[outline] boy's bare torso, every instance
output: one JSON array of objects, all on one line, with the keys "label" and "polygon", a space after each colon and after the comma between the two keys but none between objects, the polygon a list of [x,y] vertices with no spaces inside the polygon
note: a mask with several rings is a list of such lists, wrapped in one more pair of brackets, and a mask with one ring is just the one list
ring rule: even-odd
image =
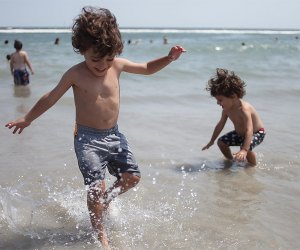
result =
[{"label": "boy's bare torso", "polygon": [[84,62],[83,62],[70,69],[70,73],[72,76],[72,84],[76,109],[76,123],[90,127],[100,129],[108,129],[113,127],[116,125],[119,113],[120,99],[119,76],[120,74],[115,65],[108,69],[108,70],[104,76],[100,77],[95,76],[86,66]]},{"label": "boy's bare torso", "polygon": [[248,103],[242,100],[240,100],[240,105],[236,105],[231,109],[225,112],[234,125],[235,129],[236,132],[241,135],[245,135],[246,129],[247,128],[246,119],[245,119],[247,114],[250,114],[253,128],[253,132],[255,132],[264,127],[262,121],[254,107]]},{"label": "boy's bare torso", "polygon": [[18,70],[23,70],[27,67],[25,65],[25,61],[26,55],[27,55],[25,51],[18,51],[14,53],[11,56],[11,60],[13,67],[14,70],[20,69]]}]

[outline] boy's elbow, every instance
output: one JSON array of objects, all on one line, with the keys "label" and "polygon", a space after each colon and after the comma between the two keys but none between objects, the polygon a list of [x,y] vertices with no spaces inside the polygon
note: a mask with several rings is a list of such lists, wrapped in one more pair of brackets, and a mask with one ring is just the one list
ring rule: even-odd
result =
[{"label": "boy's elbow", "polygon": [[151,75],[155,73],[155,72],[146,68],[145,69],[137,71],[138,72],[132,72],[134,73],[142,75]]},{"label": "boy's elbow", "polygon": [[145,75],[151,75],[157,73],[160,69],[153,68],[149,68],[149,66],[145,71]]},{"label": "boy's elbow", "polygon": [[155,73],[156,72],[150,71],[145,71],[144,75],[151,75]]},{"label": "boy's elbow", "polygon": [[50,94],[52,93],[48,93],[44,95],[41,99],[41,100],[45,106],[50,107],[54,105],[57,101],[56,98],[55,98]]}]

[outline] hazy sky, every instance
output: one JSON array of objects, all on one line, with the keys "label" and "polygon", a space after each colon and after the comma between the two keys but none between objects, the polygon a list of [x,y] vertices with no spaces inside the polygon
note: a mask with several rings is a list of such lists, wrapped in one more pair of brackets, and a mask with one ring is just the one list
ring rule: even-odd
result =
[{"label": "hazy sky", "polygon": [[98,6],[110,9],[116,16],[120,27],[177,27],[212,28],[259,28],[300,29],[300,0],[196,0],[102,0],[10,0],[0,0],[0,27],[26,27],[30,26],[41,27],[51,26],[66,27],[70,27],[75,17],[79,14],[82,7],[88,5]]}]

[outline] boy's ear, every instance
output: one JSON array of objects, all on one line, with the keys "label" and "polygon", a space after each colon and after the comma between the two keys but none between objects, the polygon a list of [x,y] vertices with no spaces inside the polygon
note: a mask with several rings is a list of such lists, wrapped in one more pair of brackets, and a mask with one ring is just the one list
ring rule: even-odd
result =
[{"label": "boy's ear", "polygon": [[79,50],[79,53],[82,55],[84,55],[86,51],[84,50]]},{"label": "boy's ear", "polygon": [[238,99],[238,96],[234,93],[231,97],[234,99]]}]

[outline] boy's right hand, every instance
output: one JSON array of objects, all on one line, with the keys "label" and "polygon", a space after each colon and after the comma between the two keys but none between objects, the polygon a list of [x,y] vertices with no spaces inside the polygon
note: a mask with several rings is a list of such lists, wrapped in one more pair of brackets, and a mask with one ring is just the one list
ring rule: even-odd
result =
[{"label": "boy's right hand", "polygon": [[[16,120],[17,121],[12,121],[6,124],[5,126],[9,128],[9,129],[14,128],[13,133],[14,135],[17,131],[19,135],[23,130],[24,128],[28,127],[31,123],[27,121],[23,118],[20,119]],[[18,131],[19,129],[19,133]]]},{"label": "boy's right hand", "polygon": [[202,148],[202,151],[210,148],[213,144],[212,142],[209,142],[207,145]]}]

